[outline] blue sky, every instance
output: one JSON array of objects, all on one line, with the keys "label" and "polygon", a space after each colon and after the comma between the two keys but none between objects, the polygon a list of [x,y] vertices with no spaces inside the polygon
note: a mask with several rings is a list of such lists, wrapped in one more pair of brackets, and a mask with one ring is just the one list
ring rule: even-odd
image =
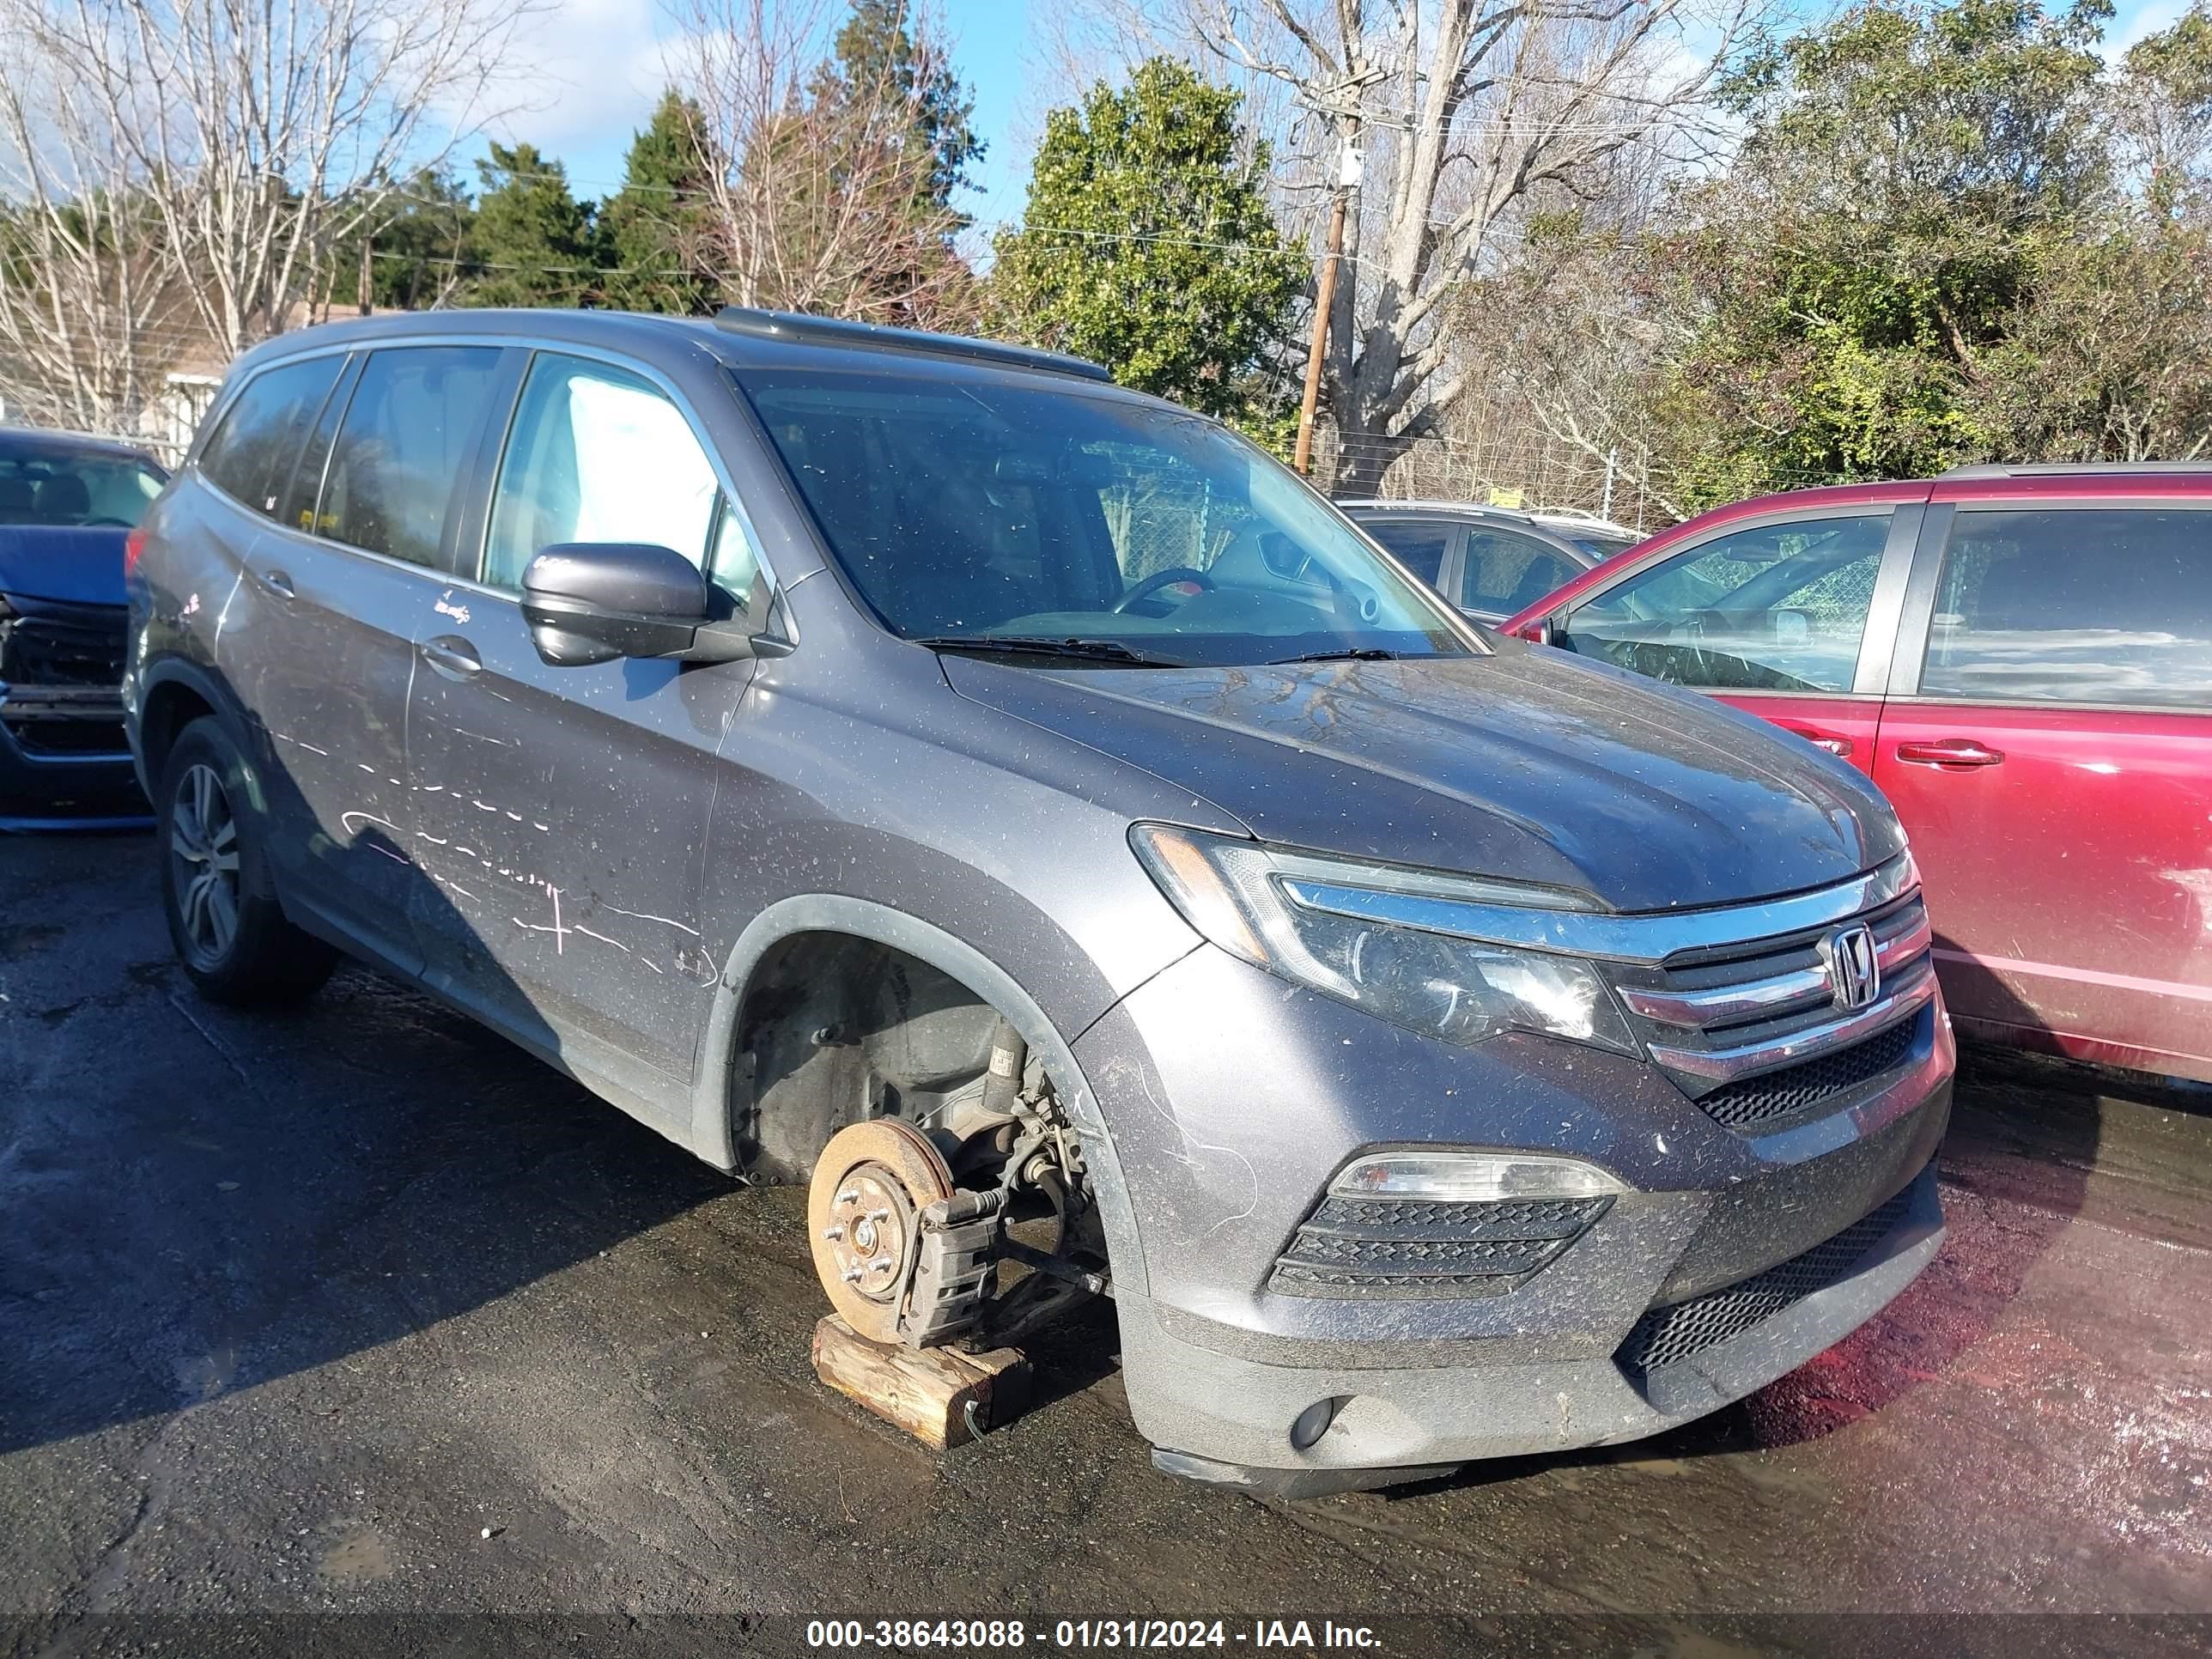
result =
[{"label": "blue sky", "polygon": [[[617,186],[630,136],[646,118],[663,85],[659,38],[665,27],[660,0],[550,0],[550,8],[517,43],[516,61],[532,109],[501,124],[503,132],[537,143],[544,152],[565,163],[578,195],[603,198]],[[1031,152],[1050,91],[1042,78],[1050,57],[1040,10],[1007,0],[940,0],[942,14],[953,40],[956,65],[975,94],[976,129],[989,146],[973,193],[959,205],[985,226],[1020,215]],[[2181,15],[2188,0],[2121,0],[2106,50],[2116,52]],[[462,151],[464,164],[482,152],[480,143]]]}]

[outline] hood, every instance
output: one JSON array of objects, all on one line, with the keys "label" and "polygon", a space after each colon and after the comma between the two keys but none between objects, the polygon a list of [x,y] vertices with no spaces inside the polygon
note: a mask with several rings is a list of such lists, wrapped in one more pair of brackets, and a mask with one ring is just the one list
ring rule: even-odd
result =
[{"label": "hood", "polygon": [[119,528],[0,525],[0,593],[80,604],[125,605],[128,599],[124,573],[124,550],[127,532]]},{"label": "hood", "polygon": [[1186,787],[1270,842],[1379,860],[1582,889],[1623,913],[1712,906],[1809,889],[1849,878],[1902,851],[1905,838],[1888,805],[1856,771],[1723,704],[1556,651],[1506,641],[1494,657],[1228,668],[1038,670],[952,654],[942,660],[961,694]]}]

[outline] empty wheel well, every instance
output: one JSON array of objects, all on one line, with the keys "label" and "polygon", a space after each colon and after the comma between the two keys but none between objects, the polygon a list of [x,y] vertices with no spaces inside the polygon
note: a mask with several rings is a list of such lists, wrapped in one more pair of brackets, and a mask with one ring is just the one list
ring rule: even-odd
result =
[{"label": "empty wheel well", "polygon": [[209,702],[188,686],[172,681],[158,684],[148,691],[139,720],[140,744],[149,789],[157,787],[175,740],[193,720],[215,713]]},{"label": "empty wheel well", "polygon": [[849,934],[814,931],[781,939],[757,964],[738,1012],[732,1095],[732,1132],[741,1168],[759,1180],[805,1181],[821,1149],[840,1127],[872,1117],[893,1115],[916,1122],[939,1110],[949,1098],[974,1087],[988,1066],[998,1013],[975,992],[934,966],[878,942]]}]

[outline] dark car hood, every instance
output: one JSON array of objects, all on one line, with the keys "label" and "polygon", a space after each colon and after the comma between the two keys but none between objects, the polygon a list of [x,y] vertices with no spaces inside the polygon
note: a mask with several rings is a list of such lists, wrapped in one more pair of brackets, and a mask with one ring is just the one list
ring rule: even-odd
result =
[{"label": "dark car hood", "polygon": [[0,525],[0,593],[72,603],[123,605],[127,603],[123,560],[126,532],[119,528]]},{"label": "dark car hood", "polygon": [[1394,862],[1582,888],[1621,912],[1699,907],[1771,896],[1842,881],[1900,852],[1905,840],[1888,805],[1856,772],[1753,719],[1709,700],[1547,649],[1506,641],[1495,657],[1421,661],[1353,661],[1241,668],[1041,670],[949,654],[944,668],[961,694],[1157,775],[1234,816],[1263,840]]}]

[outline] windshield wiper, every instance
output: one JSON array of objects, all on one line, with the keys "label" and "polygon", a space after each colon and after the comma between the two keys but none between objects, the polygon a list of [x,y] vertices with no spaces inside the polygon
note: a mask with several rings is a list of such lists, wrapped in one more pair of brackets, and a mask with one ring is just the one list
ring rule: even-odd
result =
[{"label": "windshield wiper", "polygon": [[1384,648],[1367,647],[1345,647],[1322,650],[1279,659],[1271,659],[1267,665],[1284,665],[1291,664],[1338,660],[1396,660],[1404,657],[1405,653]]},{"label": "windshield wiper", "polygon": [[1150,666],[1182,667],[1189,665],[1179,660],[1140,652],[1119,641],[1098,638],[1015,635],[923,636],[913,641],[932,649],[1030,654],[1124,662]]}]

